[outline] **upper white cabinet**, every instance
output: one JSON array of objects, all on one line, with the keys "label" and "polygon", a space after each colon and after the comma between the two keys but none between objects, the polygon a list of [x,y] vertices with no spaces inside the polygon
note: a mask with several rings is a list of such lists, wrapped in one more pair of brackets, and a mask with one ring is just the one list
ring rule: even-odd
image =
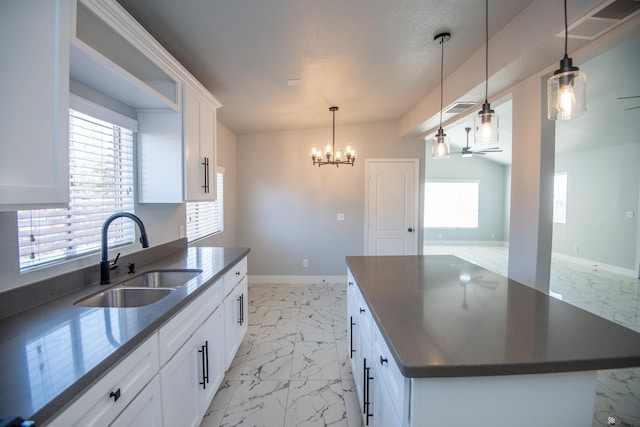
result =
[{"label": "upper white cabinet", "polygon": [[70,77],[135,109],[138,116],[138,169],[139,185],[138,202],[143,203],[181,203],[185,201],[216,200],[215,174],[216,110],[222,105],[131,16],[114,0],[77,0],[72,27],[70,61]]},{"label": "upper white cabinet", "polygon": [[182,113],[168,111],[148,110],[139,111],[138,155],[139,203],[180,203],[184,201],[212,201],[216,199],[216,114],[220,104],[203,88],[185,84],[182,91],[183,95]]},{"label": "upper white cabinet", "polygon": [[184,108],[183,112],[184,136],[185,169],[184,188],[186,201],[203,201],[216,199],[216,175],[215,171],[216,135],[216,107],[210,103],[194,89],[187,85],[184,90]]},{"label": "upper white cabinet", "polygon": [[0,91],[3,96],[0,108],[0,210],[5,211],[69,203],[68,180],[68,119],[69,53],[71,0],[3,0],[0,4],[0,54],[2,58],[0,69]]}]

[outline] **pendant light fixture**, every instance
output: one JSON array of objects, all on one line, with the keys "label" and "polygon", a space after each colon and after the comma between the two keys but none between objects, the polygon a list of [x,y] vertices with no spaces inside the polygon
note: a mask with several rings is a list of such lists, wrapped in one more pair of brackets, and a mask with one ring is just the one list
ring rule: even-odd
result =
[{"label": "pendant light fixture", "polygon": [[553,120],[570,120],[585,115],[586,111],[586,75],[572,64],[572,58],[568,57],[567,51],[568,35],[567,12],[567,1],[564,0],[564,23],[565,29],[564,56],[560,62],[560,67],[548,80],[547,84],[548,106],[548,119]]},{"label": "pendant light fixture", "polygon": [[347,146],[345,152],[345,159],[342,159],[342,155],[341,151],[336,151],[335,146],[335,113],[338,109],[338,106],[333,106],[328,109],[333,113],[333,136],[332,145],[327,144],[323,150],[316,147],[313,147],[311,151],[311,158],[314,165],[322,166],[323,165],[334,165],[338,168],[340,164],[345,164],[353,166],[356,158],[356,150],[350,145]]},{"label": "pendant light fixture", "polygon": [[432,144],[432,158],[437,159],[445,159],[450,157],[450,147],[448,139],[442,128],[443,102],[443,75],[444,53],[444,43],[452,38],[450,33],[440,33],[434,37],[434,41],[441,45],[440,93],[440,125],[436,135],[433,139]]},{"label": "pendant light fixture", "polygon": [[499,146],[498,121],[498,116],[491,107],[488,101],[488,45],[489,41],[488,34],[488,0],[485,0],[485,88],[485,101],[482,106],[482,110],[478,114],[475,119],[474,130],[474,146],[478,148],[496,148]]}]

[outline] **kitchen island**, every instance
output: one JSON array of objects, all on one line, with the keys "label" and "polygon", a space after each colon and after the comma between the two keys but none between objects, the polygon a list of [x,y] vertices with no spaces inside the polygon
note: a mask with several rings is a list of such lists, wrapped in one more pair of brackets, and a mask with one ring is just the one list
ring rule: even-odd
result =
[{"label": "kitchen island", "polygon": [[429,256],[347,257],[348,273],[348,334],[352,366],[365,424],[377,426],[473,425],[478,426],[508,425],[529,426],[584,426],[592,423],[597,370],[640,366],[640,334],[453,256]]}]

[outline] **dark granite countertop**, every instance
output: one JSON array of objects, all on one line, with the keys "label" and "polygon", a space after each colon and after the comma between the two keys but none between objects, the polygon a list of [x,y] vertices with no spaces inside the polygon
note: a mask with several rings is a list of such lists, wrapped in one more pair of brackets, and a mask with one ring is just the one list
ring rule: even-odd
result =
[{"label": "dark granite countertop", "polygon": [[[0,321],[0,412],[3,416],[16,415],[36,421],[40,426],[72,401],[89,386],[100,378],[182,308],[250,252],[248,248],[204,248],[189,248],[148,264],[139,269],[137,273],[159,268],[177,268],[202,269],[201,274],[156,303],[138,308],[93,308],[74,306],[73,301],[104,289],[96,284]],[[125,279],[126,275],[112,277],[112,284]]]},{"label": "dark granite countertop", "polygon": [[432,256],[352,256],[345,259],[367,304],[403,375],[410,378],[449,377],[531,374],[610,369],[640,366],[640,334],[540,292],[453,256],[436,255]]}]

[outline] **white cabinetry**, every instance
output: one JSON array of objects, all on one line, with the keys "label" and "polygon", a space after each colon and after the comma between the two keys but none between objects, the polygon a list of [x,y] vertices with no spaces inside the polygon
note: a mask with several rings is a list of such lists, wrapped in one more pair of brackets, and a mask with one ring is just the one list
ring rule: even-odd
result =
[{"label": "white cabinetry", "polygon": [[[61,414],[50,423],[49,427],[92,426],[109,426],[119,414],[133,402],[139,406],[132,407],[130,414],[147,412],[149,403],[156,404],[158,399],[157,388],[149,387],[143,396],[139,394],[156,374],[158,370],[157,334],[154,334],[111,370]],[[143,398],[139,403],[136,396]]]},{"label": "white cabinetry", "polygon": [[399,427],[408,424],[409,406],[409,380],[401,374],[383,338],[379,331],[350,271],[348,271],[347,307],[348,335],[348,343],[356,390],[365,426],[382,427]]},{"label": "white cabinetry", "polygon": [[224,288],[221,279],[208,288],[191,306],[177,314],[173,319],[160,329],[160,359],[168,362],[160,369],[160,379],[162,394],[162,414],[165,425],[198,426],[224,375],[223,359],[223,309],[221,305]]},{"label": "white cabinetry", "polygon": [[247,286],[247,280],[244,276],[242,279],[230,294],[225,298],[224,307],[224,317],[225,325],[224,329],[225,355],[224,360],[225,370],[229,368],[234,357],[244,337],[248,328],[248,322],[247,311],[248,307]]},{"label": "white cabinetry", "polygon": [[155,376],[151,382],[144,388],[134,400],[116,419],[109,427],[162,427],[163,423],[161,409],[161,397],[160,386],[158,376]]},{"label": "white cabinetry", "polygon": [[216,107],[210,103],[195,89],[185,84],[184,91],[183,109],[184,155],[185,166],[184,187],[184,201],[203,201],[216,199],[216,175],[215,171],[216,161]]},{"label": "white cabinetry", "polygon": [[71,0],[34,0],[30,1],[0,1],[0,55],[2,59],[0,70],[0,91],[3,95],[0,111],[0,210],[28,209],[34,207],[47,207],[57,204],[69,204],[68,169],[68,124],[70,13]]},{"label": "white cabinetry", "polygon": [[143,110],[138,112],[139,126],[138,140],[139,196],[139,203],[180,203],[184,201],[211,201],[216,199],[216,115],[219,104],[214,103],[213,97],[201,88],[197,90],[193,87],[185,84],[183,92],[183,112]]},{"label": "white cabinetry", "polygon": [[234,357],[248,329],[248,284],[246,275],[247,271],[247,261],[245,257],[225,275],[225,291],[228,292],[224,302],[224,344],[225,352],[224,361],[225,371],[229,368]]},{"label": "white cabinetry", "polygon": [[247,258],[245,257],[189,304],[174,316],[94,384],[48,425],[54,427],[87,426],[198,426],[207,410],[224,377],[224,373],[234,356],[247,330]]}]

